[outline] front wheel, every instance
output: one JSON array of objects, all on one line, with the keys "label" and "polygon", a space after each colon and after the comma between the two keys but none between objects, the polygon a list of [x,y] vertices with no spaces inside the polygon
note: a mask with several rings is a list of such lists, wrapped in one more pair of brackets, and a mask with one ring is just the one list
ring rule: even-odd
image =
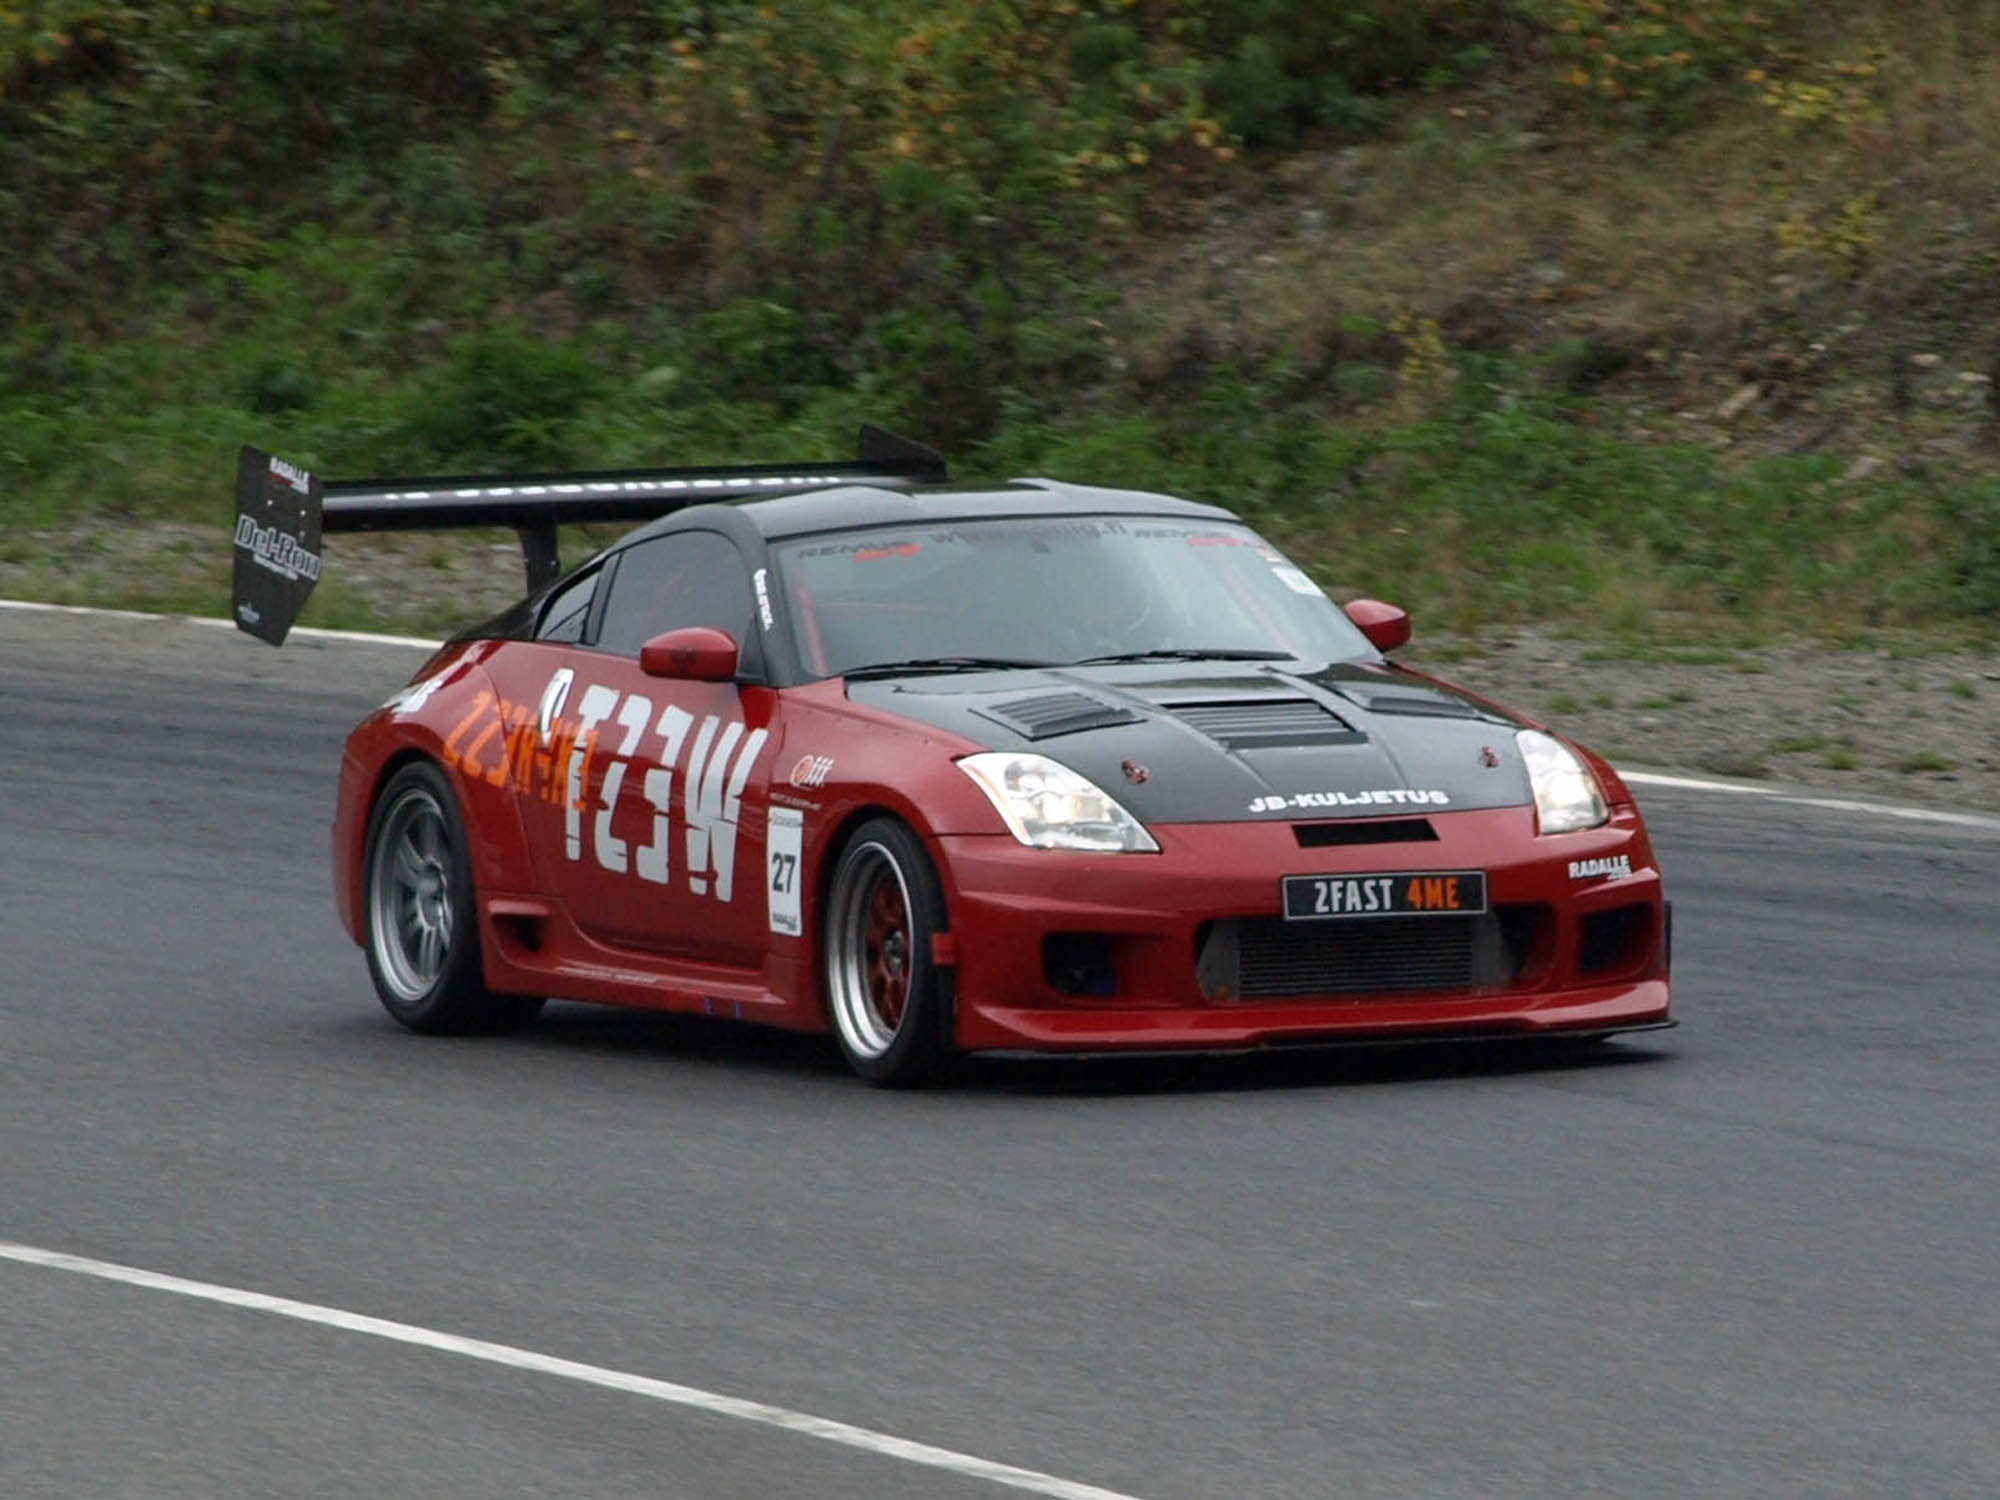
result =
[{"label": "front wheel", "polygon": [[541,998],[489,994],[483,983],[474,888],[462,819],[448,781],[434,765],[417,760],[399,769],[384,787],[371,813],[365,859],[365,946],[371,976],[382,1004],[397,1021],[416,1032],[442,1034],[511,1029],[531,1022],[543,1007]]},{"label": "front wheel", "polygon": [[932,937],[945,929],[944,904],[938,878],[918,837],[903,823],[887,817],[873,819],[856,830],[841,853],[830,886],[823,927],[824,975],[832,1027],[844,1055],[855,1072],[872,1084],[904,1087],[933,1074],[949,1048],[951,976],[932,962]]}]

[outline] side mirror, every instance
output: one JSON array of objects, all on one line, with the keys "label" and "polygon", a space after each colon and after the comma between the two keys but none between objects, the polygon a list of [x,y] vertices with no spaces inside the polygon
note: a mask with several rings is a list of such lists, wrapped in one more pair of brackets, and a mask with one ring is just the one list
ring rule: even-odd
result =
[{"label": "side mirror", "polygon": [[1345,613],[1379,651],[1388,653],[1406,644],[1412,636],[1411,621],[1406,611],[1394,605],[1371,599],[1356,599],[1345,606]]},{"label": "side mirror", "polygon": [[727,632],[710,627],[694,626],[666,632],[649,640],[642,646],[639,659],[641,669],[646,675],[663,678],[718,682],[732,681],[736,675],[739,653],[738,644]]}]

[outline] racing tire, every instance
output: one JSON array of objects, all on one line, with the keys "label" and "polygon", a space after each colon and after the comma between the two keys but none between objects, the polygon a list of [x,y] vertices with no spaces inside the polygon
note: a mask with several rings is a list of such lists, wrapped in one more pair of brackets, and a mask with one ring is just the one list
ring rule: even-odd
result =
[{"label": "racing tire", "polygon": [[842,850],[829,885],[822,926],[822,967],[832,1031],[849,1066],[863,1079],[876,1086],[907,1087],[934,1077],[951,1048],[952,972],[933,963],[932,938],[946,929],[943,889],[921,841],[903,822],[880,816],[857,827]]},{"label": "racing tire", "polygon": [[427,1034],[457,1034],[511,1030],[530,1023],[544,1006],[542,998],[492,994],[484,987],[474,886],[463,822],[456,799],[442,771],[428,761],[414,761],[397,771],[384,786],[371,811],[363,867],[364,948],[377,995],[391,1016],[410,1031]]}]

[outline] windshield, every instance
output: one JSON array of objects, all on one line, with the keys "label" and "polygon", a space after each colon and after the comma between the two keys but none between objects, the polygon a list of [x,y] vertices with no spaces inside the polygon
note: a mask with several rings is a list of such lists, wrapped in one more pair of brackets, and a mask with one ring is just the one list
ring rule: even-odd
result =
[{"label": "windshield", "polygon": [[1306,575],[1246,526],[1187,522],[1167,518],[1063,516],[886,528],[801,538],[773,548],[792,613],[801,659],[815,674],[839,675],[876,664],[923,661],[942,666],[991,662],[1052,663],[1205,655],[1324,661],[1373,655],[1361,633]]}]

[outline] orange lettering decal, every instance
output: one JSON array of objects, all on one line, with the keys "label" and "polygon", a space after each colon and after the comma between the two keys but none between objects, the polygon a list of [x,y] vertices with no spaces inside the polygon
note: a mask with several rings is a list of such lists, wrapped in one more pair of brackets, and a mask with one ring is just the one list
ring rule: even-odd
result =
[{"label": "orange lettering decal", "polygon": [[550,788],[553,782],[552,766],[561,763],[558,757],[558,749],[563,741],[563,732],[559,722],[552,726],[548,745],[534,748],[532,755],[532,784],[530,789],[532,794],[544,800],[550,800]]},{"label": "orange lettering decal", "polygon": [[491,782],[493,774],[478,763],[480,749],[487,744],[501,728],[501,719],[496,715],[489,718],[471,744],[460,753],[462,770],[469,777],[484,777]]},{"label": "orange lettering decal", "polygon": [[589,804],[591,776],[591,764],[599,735],[594,727],[582,740],[580,773],[577,780],[579,791],[577,797],[570,806],[572,810],[582,813],[588,810]]},{"label": "orange lettering decal", "polygon": [[535,767],[538,780],[538,795],[551,805],[560,805],[564,800],[564,780],[575,736],[572,728],[559,722],[555,727],[548,749],[536,752]]},{"label": "orange lettering decal", "polygon": [[526,789],[526,759],[529,748],[527,729],[529,713],[526,705],[513,704],[504,706],[502,718],[506,731],[506,738],[501,761],[489,774],[488,779],[495,786],[510,786],[517,794]]},{"label": "orange lettering decal", "polygon": [[1458,877],[1450,877],[1444,881],[1444,889],[1446,905],[1451,910],[1461,910],[1461,903]]},{"label": "orange lettering decal", "polygon": [[448,768],[457,766],[461,758],[456,743],[493,704],[493,695],[483,688],[476,696],[466,715],[447,735],[441,748],[441,757]]}]

